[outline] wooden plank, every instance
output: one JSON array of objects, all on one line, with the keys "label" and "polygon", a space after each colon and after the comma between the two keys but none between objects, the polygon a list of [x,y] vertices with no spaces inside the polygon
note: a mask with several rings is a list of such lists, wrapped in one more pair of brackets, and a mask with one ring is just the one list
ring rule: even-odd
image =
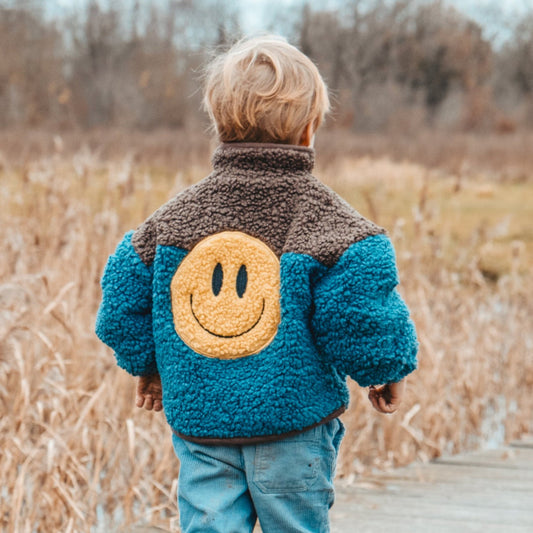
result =
[{"label": "wooden plank", "polygon": [[490,504],[494,508],[504,507],[530,512],[533,506],[532,494],[525,491],[509,491],[493,485],[482,486],[439,484],[424,484],[412,481],[404,482],[387,485],[383,488],[363,488],[356,486],[337,490],[337,501],[346,502],[353,500],[357,502],[373,498],[379,502],[381,498],[392,498],[415,500],[423,498],[442,505],[458,504],[465,506],[483,507]]},{"label": "wooden plank", "polygon": [[490,450],[468,454],[461,454],[437,459],[433,462],[437,464],[458,465],[467,464],[473,466],[477,466],[491,468],[501,468],[525,470],[533,470],[533,448],[506,447],[502,449]]},{"label": "wooden plank", "polygon": [[480,492],[476,494],[470,494],[463,492],[437,492],[415,493],[388,492],[379,494],[375,493],[363,493],[340,496],[336,497],[339,504],[357,501],[357,506],[375,509],[392,508],[398,504],[403,508],[414,508],[421,509],[427,506],[432,507],[436,506],[447,514],[459,509],[478,515],[488,516],[488,514],[495,514],[495,516],[505,516],[507,513],[522,517],[533,524],[533,509],[531,495],[522,494],[519,498],[509,498],[503,493]]},{"label": "wooden plank", "polygon": [[524,487],[531,486],[533,482],[533,473],[529,470],[510,469],[500,468],[483,468],[479,466],[467,464],[448,464],[442,463],[430,463],[420,466],[419,465],[400,469],[382,474],[378,474],[374,476],[365,476],[365,479],[373,479],[377,481],[388,482],[397,479],[409,479],[427,483],[436,482],[488,483],[501,482],[508,484],[510,488],[515,486],[519,488]]},{"label": "wooden plank", "polygon": [[392,517],[408,519],[416,518],[422,520],[436,520],[453,522],[457,521],[466,522],[470,521],[490,525],[499,525],[503,528],[509,524],[520,526],[529,526],[533,532],[533,509],[531,505],[518,508],[508,506],[500,499],[489,499],[485,502],[475,505],[466,505],[459,501],[450,501],[443,498],[427,497],[410,498],[398,494],[364,495],[359,494],[356,501],[352,498],[345,502],[347,506],[342,506],[342,499],[338,502],[337,511],[344,507],[349,508],[354,519],[372,514],[388,521]]},{"label": "wooden plank", "polygon": [[533,435],[527,435],[516,441],[510,443],[510,446],[518,448],[529,448],[533,449]]},{"label": "wooden plank", "polygon": [[[386,487],[375,492],[379,492],[385,491],[392,492],[399,492],[402,490],[408,491],[411,487],[415,491],[418,483],[422,490],[429,492],[433,491],[441,493],[449,492],[454,490],[461,491],[489,491],[489,487],[504,487],[504,489],[496,489],[497,493],[503,490],[511,495],[518,497],[517,495],[523,493],[528,493],[532,494],[532,488],[531,483],[521,483],[519,482],[508,485],[507,481],[481,480],[473,479],[471,482],[465,481],[458,482],[453,479],[449,479],[437,482],[421,482],[413,479],[409,479],[403,479],[393,480],[389,481]],[[365,493],[370,491],[361,491]],[[355,489],[357,493],[359,489]]]},{"label": "wooden plank", "polygon": [[508,524],[503,527],[499,524],[489,524],[467,521],[454,521],[431,518],[421,518],[398,517],[392,514],[385,519],[380,517],[372,516],[355,517],[350,513],[337,513],[333,511],[331,533],[392,533],[448,533],[452,532],[461,533],[531,533],[531,527]]}]

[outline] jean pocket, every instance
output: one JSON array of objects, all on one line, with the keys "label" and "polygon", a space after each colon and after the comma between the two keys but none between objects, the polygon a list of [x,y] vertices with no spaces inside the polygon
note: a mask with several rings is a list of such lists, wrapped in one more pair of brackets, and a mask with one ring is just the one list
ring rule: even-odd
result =
[{"label": "jean pocket", "polygon": [[317,481],[321,460],[317,438],[311,439],[310,431],[306,433],[271,443],[265,443],[256,446],[254,465],[253,481],[263,493],[283,493],[302,492],[307,490]]}]

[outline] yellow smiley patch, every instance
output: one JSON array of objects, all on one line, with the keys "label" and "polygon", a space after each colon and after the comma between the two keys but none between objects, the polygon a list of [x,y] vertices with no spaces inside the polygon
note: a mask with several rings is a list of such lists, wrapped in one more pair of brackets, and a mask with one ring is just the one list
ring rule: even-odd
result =
[{"label": "yellow smiley patch", "polygon": [[209,357],[224,359],[240,358],[257,353],[271,342],[275,336],[280,319],[280,263],[273,251],[261,240],[238,231],[226,231],[208,237],[199,242],[182,261],[171,281],[172,309],[175,329],[180,338],[196,352]]}]

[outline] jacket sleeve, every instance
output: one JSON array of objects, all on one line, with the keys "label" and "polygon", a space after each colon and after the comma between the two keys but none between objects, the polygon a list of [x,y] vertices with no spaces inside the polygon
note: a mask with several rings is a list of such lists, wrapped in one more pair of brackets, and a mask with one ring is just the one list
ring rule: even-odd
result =
[{"label": "jacket sleeve", "polygon": [[114,350],[118,365],[131,374],[137,376],[151,374],[157,372],[152,322],[152,266],[147,266],[138,255],[131,242],[133,230],[125,235],[114,253],[108,260],[101,283],[102,287],[103,297],[97,316],[96,325],[96,333],[100,339]]},{"label": "jacket sleeve", "polygon": [[416,357],[418,346],[414,325],[410,318],[408,309],[396,289],[398,278],[394,250],[388,237],[383,234],[366,238],[351,245],[333,266],[328,269],[316,283],[313,294],[315,307],[312,324],[315,341],[322,355],[344,378],[347,374],[362,386],[367,386],[399,381],[416,368]]}]

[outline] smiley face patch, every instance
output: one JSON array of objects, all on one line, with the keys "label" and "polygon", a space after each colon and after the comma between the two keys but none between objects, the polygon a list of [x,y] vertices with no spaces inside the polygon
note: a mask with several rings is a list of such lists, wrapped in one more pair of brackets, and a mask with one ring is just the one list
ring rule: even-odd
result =
[{"label": "smiley face patch", "polygon": [[224,359],[240,358],[257,353],[271,342],[276,335],[280,317],[280,263],[273,251],[263,241],[238,231],[226,231],[208,237],[199,242],[182,261],[171,281],[171,302],[175,329],[180,338],[196,352],[209,357]]}]

